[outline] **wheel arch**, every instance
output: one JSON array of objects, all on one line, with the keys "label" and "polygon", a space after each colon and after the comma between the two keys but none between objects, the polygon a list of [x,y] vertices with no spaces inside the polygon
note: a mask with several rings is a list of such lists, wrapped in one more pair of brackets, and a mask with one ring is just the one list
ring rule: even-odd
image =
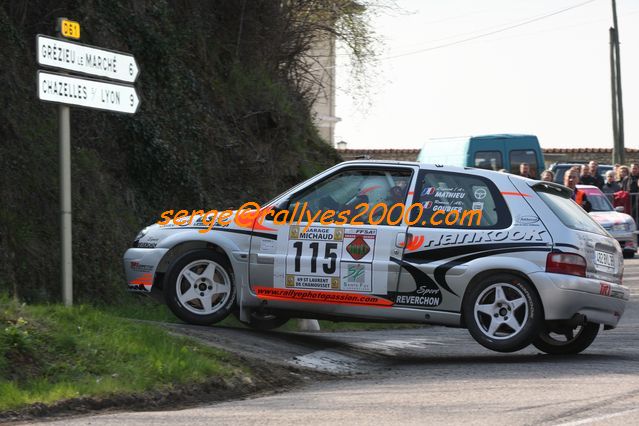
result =
[{"label": "wheel arch", "polygon": [[185,254],[195,250],[210,250],[219,254],[224,257],[231,269],[230,273],[234,273],[233,264],[230,257],[220,245],[208,241],[200,240],[191,240],[181,242],[172,247],[161,259],[155,272],[153,287],[163,291],[164,278],[172,265]]},{"label": "wheel arch", "polygon": [[464,307],[470,290],[473,286],[492,275],[501,274],[508,274],[513,275],[529,283],[535,292],[540,302],[542,310],[542,318],[545,317],[544,310],[543,301],[535,284],[526,274],[518,270],[505,268],[497,268],[495,269],[485,270],[478,273],[470,280],[464,292],[461,303],[460,312],[460,325],[465,328],[466,326],[464,315]]}]

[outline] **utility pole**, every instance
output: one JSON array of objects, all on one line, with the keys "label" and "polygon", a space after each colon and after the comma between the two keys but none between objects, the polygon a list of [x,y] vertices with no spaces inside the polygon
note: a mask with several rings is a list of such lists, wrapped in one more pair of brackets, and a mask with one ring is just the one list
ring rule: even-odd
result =
[{"label": "utility pole", "polygon": [[614,52],[614,57],[615,65],[614,74],[610,77],[614,79],[615,92],[613,96],[616,94],[616,100],[612,100],[616,105],[616,115],[613,107],[613,120],[617,119],[613,123],[616,133],[615,149],[613,149],[613,163],[619,163],[623,165],[625,158],[624,124],[621,79],[620,52],[619,41],[619,32],[616,7],[616,0],[612,0],[613,24],[613,28],[611,28],[611,41]]},{"label": "utility pole", "polygon": [[623,153],[619,146],[618,126],[617,101],[616,78],[616,66],[614,42],[615,36],[615,31],[612,27],[609,29],[610,41],[610,64],[611,96],[612,119],[613,135],[613,143],[612,164],[623,164]]}]

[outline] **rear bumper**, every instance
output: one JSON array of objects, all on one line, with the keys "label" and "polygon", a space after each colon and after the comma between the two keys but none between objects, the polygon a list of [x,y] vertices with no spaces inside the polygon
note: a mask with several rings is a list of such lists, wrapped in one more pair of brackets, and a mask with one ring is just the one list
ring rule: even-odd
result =
[{"label": "rear bumper", "polygon": [[559,320],[570,319],[576,314],[583,314],[588,321],[615,327],[623,314],[630,295],[628,287],[599,280],[574,276],[541,272],[530,274],[530,278],[536,286],[542,300],[546,320]]},{"label": "rear bumper", "polygon": [[130,248],[125,253],[123,259],[125,273],[129,291],[138,292],[150,292],[153,286],[155,276],[155,272],[159,263],[168,250],[163,248],[155,248],[151,249],[145,248]]}]

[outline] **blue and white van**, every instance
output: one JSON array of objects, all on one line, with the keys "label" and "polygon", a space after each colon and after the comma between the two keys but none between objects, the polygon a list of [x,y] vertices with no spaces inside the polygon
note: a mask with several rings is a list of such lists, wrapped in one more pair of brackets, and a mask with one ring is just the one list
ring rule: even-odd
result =
[{"label": "blue and white van", "polygon": [[537,137],[533,135],[513,134],[495,134],[492,135],[438,138],[428,140],[421,149],[417,161],[423,163],[440,164],[444,165],[473,167],[491,170],[505,169],[514,174],[519,174],[520,163],[528,163],[530,167],[530,173],[532,177],[539,178],[540,174],[545,168],[543,155]]}]

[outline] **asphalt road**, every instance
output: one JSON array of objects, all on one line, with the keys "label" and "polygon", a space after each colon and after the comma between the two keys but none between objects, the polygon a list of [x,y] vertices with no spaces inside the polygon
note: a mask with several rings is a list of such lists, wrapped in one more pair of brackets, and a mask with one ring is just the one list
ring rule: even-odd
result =
[{"label": "asphalt road", "polygon": [[254,356],[261,356],[276,362],[335,373],[338,379],[317,382],[300,389],[273,395],[182,410],[110,414],[63,420],[60,424],[216,424],[434,424],[553,424],[558,425],[603,424],[639,424],[639,260],[626,261],[624,281],[632,290],[631,301],[619,326],[616,330],[602,332],[592,346],[581,355],[559,358],[543,355],[531,347],[514,354],[495,354],[476,344],[465,330],[436,328],[343,333],[260,333],[246,330],[177,326],[175,331],[210,340],[215,344]]}]

